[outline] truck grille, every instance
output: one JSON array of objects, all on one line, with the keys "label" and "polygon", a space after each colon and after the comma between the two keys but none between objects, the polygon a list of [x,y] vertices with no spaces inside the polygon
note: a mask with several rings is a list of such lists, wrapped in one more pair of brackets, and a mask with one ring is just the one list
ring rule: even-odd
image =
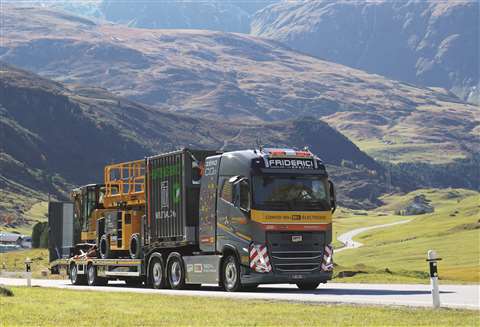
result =
[{"label": "truck grille", "polygon": [[325,243],[325,232],[267,232],[267,242],[271,258],[272,267],[276,273],[291,273],[300,272],[305,273],[314,272],[320,270]]}]

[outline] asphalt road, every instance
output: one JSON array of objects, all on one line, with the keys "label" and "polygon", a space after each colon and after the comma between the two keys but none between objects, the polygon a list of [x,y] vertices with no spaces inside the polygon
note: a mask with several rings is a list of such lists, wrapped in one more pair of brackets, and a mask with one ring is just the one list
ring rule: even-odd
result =
[{"label": "asphalt road", "polygon": [[[432,302],[429,285],[383,284],[367,284],[333,283],[322,285],[315,291],[300,291],[293,285],[284,284],[260,286],[257,290],[248,292],[228,293],[215,286],[206,286],[199,290],[184,290],[180,291],[170,290],[157,290],[145,288],[133,288],[127,287],[121,282],[111,282],[107,287],[73,286],[66,280],[48,280],[34,279],[31,284],[36,286],[60,288],[76,290],[87,290],[109,292],[130,292],[185,296],[197,296],[216,297],[236,299],[256,299],[289,301],[313,303],[339,303],[354,304],[407,306],[430,307]],[[471,309],[480,311],[479,296],[479,285],[440,285],[440,298],[442,307]],[[26,285],[26,279],[0,278],[0,284],[9,285]]]},{"label": "asphalt road", "polygon": [[396,222],[385,224],[359,228],[351,230],[338,236],[337,240],[344,244],[344,248],[336,249],[333,251],[336,253],[349,249],[360,248],[363,244],[357,241],[354,241],[353,238],[359,234],[373,229],[389,227],[410,222],[411,219],[407,220],[404,220]]}]

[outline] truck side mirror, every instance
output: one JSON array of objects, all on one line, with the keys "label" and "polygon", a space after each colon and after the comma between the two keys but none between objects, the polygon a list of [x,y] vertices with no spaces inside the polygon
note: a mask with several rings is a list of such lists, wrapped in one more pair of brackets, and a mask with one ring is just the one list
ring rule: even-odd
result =
[{"label": "truck side mirror", "polygon": [[336,197],[335,188],[333,182],[329,180],[328,182],[329,184],[329,190],[330,200],[331,212],[334,213],[336,209]]}]

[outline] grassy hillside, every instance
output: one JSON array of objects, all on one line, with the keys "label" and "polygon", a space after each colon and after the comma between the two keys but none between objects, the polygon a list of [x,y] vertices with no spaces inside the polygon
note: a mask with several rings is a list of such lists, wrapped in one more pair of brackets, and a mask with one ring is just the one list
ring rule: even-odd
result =
[{"label": "grassy hillside", "polygon": [[37,193],[32,193],[29,197],[28,193],[27,195],[9,191],[4,189],[0,189],[0,231],[12,232],[26,235],[30,235],[34,224],[41,221],[45,221],[47,218],[46,214],[47,214],[48,207],[45,196]]},{"label": "grassy hillside", "polygon": [[[237,300],[196,297],[155,295],[156,294],[114,293],[37,288],[29,288],[13,287],[14,297],[0,297],[2,305],[0,312],[0,320],[7,325],[35,325],[116,326],[132,325],[153,326],[276,326],[318,326],[356,326],[360,324],[371,326],[377,326],[394,323],[398,325],[435,326],[475,325],[478,320],[478,313],[472,310],[463,310],[399,308],[322,304],[313,304],[250,300]],[[252,311],[261,313],[252,318]]]},{"label": "grassy hillside", "polygon": [[274,41],[246,35],[197,30],[165,30],[137,29],[119,25],[105,24],[41,8],[15,8],[4,6],[3,43],[0,53],[0,60],[64,82],[103,87],[121,96],[155,106],[158,110],[185,113],[193,117],[205,117],[223,121],[278,121],[305,116],[326,121],[374,156],[394,162],[407,161],[450,162],[457,158],[464,158],[477,151],[479,112],[475,106],[464,103],[452,94],[442,89],[418,87],[298,53]]},{"label": "grassy hillside", "polygon": [[[50,275],[48,270],[49,268],[49,255],[47,249],[28,249],[30,250],[25,250],[2,253],[0,253],[0,268],[5,268],[6,271],[10,271],[14,272],[19,271],[24,271],[25,267],[23,262],[29,257],[32,261],[31,270],[32,268],[32,278],[45,278],[46,276],[41,272],[48,273],[49,278],[60,278],[59,275]],[[65,276],[60,277],[65,279]]]},{"label": "grassy hillside", "polygon": [[[412,219],[410,223],[368,231],[357,236],[356,240],[364,244],[362,248],[346,250],[337,254],[335,260],[339,266],[335,272],[348,271],[362,271],[370,274],[358,274],[354,278],[338,279],[339,280],[387,280],[396,281],[407,280],[422,282],[428,282],[426,258],[427,250],[434,249],[443,260],[439,264],[439,273],[442,280],[465,282],[480,282],[480,273],[478,266],[480,259],[480,193],[461,189],[423,189],[403,195],[386,196],[382,199],[386,204],[380,208],[367,212],[363,212],[364,216],[352,215],[351,211],[341,212],[334,222],[334,229],[336,235],[355,228],[380,224],[407,219]],[[398,210],[404,208],[415,195],[424,194],[436,210],[432,213],[414,216],[400,216],[393,214]]]}]

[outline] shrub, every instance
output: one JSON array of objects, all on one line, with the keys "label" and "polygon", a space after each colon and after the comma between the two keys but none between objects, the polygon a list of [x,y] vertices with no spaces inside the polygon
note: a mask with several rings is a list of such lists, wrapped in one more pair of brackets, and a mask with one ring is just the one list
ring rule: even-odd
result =
[{"label": "shrub", "polygon": [[9,289],[3,286],[0,286],[0,296],[10,297],[15,295],[14,294],[10,289]]}]

